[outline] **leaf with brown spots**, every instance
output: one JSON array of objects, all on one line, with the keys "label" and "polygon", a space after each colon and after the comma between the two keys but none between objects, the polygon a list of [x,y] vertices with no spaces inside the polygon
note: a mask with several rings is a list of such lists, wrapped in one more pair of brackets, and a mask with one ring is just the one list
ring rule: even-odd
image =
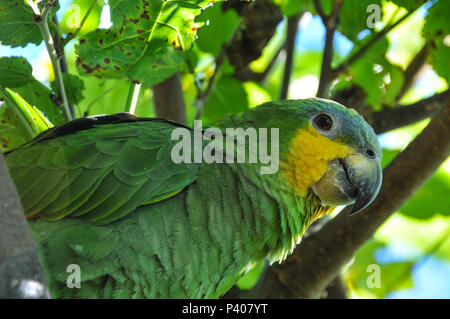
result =
[{"label": "leaf with brown spots", "polygon": [[18,94],[10,89],[1,89],[0,96],[4,99],[4,103],[1,106],[2,112],[2,117],[0,117],[0,123],[14,126],[17,131],[24,140],[26,141],[30,140],[43,131],[54,126],[36,107],[31,105]]},{"label": "leaf with brown spots", "polygon": [[58,102],[57,98],[51,90],[41,83],[36,80],[20,87],[14,88],[15,93],[16,92],[30,104],[40,110],[46,118],[55,125],[61,124],[65,122],[61,108],[54,102]]},{"label": "leaf with brown spots", "polygon": [[[42,41],[42,37],[38,25],[33,22],[33,12],[30,6],[28,6],[24,0],[0,0],[0,44],[15,47],[25,47],[28,43],[40,44]],[[47,1],[42,1],[39,4],[40,8]],[[58,8],[54,8],[51,13],[52,15],[56,12]]]},{"label": "leaf with brown spots", "polygon": [[25,140],[11,123],[10,115],[6,113],[8,108],[2,107],[0,101],[0,151],[3,152],[13,149],[19,146],[25,142]]},{"label": "leaf with brown spots", "polygon": [[26,84],[35,80],[32,74],[32,67],[25,58],[21,57],[0,57],[0,86],[8,87],[12,88]]},{"label": "leaf with brown spots", "polygon": [[450,81],[450,26],[449,22],[450,16],[450,1],[439,1],[432,5],[429,10],[429,13],[426,18],[426,22],[423,29],[423,34],[426,39],[430,47],[430,55],[429,60],[434,69],[437,73],[448,81]]},{"label": "leaf with brown spots", "polygon": [[[76,48],[78,56],[77,65],[81,73],[94,75],[98,77],[115,78],[127,77],[136,80],[154,84],[162,81],[179,70],[183,62],[180,54],[174,54],[172,49],[164,49],[171,46],[178,50],[184,51],[190,48],[196,34],[196,26],[194,20],[201,10],[210,0],[167,1],[160,0],[148,1],[136,1],[110,0],[109,3],[113,25],[109,30],[99,29],[85,35]],[[145,76],[139,68],[148,69],[149,61],[158,66],[154,71],[159,73],[154,73],[150,76]]]},{"label": "leaf with brown spots", "polygon": [[[63,121],[61,110],[50,97],[52,93],[47,87],[35,79],[32,74],[32,66],[22,57],[2,57],[0,60],[0,86],[11,88],[33,106],[37,107],[41,111],[55,124],[61,124]],[[67,93],[70,97],[71,92]]]},{"label": "leaf with brown spots", "polygon": [[132,77],[133,80],[137,80],[145,86],[153,85],[161,82],[170,77],[174,74],[179,71],[184,63],[184,52],[176,50],[169,47],[167,47],[160,50],[158,53],[150,55],[144,55],[138,63],[130,69],[129,73]]},{"label": "leaf with brown spots", "polygon": [[[83,96],[83,91],[85,87],[83,80],[77,76],[67,73],[63,73],[64,88],[65,86],[68,102],[70,104],[75,104],[75,105],[79,104],[84,97]],[[54,92],[57,92],[56,85],[54,81],[52,81],[51,86]]]}]

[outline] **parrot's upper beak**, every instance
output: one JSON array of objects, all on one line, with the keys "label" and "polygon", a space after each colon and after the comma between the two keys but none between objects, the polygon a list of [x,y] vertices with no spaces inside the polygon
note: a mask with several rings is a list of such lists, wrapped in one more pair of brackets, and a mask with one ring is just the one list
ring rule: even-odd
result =
[{"label": "parrot's upper beak", "polygon": [[317,196],[321,199],[322,205],[332,206],[345,205],[354,203],[349,215],[355,214],[371,204],[377,195],[381,186],[382,178],[382,173],[379,158],[368,158],[358,153],[353,153],[345,158],[333,160],[329,164],[326,172],[322,178],[313,185],[313,189]]}]

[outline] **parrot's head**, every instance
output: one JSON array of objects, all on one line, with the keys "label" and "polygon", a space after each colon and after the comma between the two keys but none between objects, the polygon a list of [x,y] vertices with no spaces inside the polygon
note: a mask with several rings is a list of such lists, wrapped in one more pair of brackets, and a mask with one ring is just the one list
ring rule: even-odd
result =
[{"label": "parrot's head", "polygon": [[270,109],[277,108],[276,116],[270,116],[271,127],[280,127],[280,155],[281,173],[284,179],[302,195],[312,192],[319,198],[322,206],[336,206],[353,204],[350,214],[356,213],[369,205],[378,194],[382,180],[382,170],[380,164],[382,153],[376,135],[371,127],[355,110],[345,107],[338,103],[324,99],[312,98],[313,99],[283,101]]}]

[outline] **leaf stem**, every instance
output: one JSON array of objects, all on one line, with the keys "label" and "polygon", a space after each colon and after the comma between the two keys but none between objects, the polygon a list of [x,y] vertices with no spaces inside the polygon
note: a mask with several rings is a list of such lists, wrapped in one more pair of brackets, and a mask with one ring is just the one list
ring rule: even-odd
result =
[{"label": "leaf stem", "polygon": [[130,114],[134,114],[140,90],[141,84],[136,82],[132,80],[130,83],[129,91],[128,92],[126,101],[124,111],[130,113]]},{"label": "leaf stem", "polygon": [[45,45],[47,49],[51,62],[53,69],[55,77],[55,81],[58,91],[59,95],[62,100],[64,116],[67,121],[71,121],[73,118],[69,107],[64,85],[61,68],[57,56],[56,50],[54,46],[54,41],[50,32],[48,24],[48,17],[51,9],[51,5],[55,2],[51,1],[45,4],[45,6],[40,16],[39,15],[38,25],[44,40]]},{"label": "leaf stem", "polygon": [[[59,34],[57,30],[53,36],[54,44],[54,46],[56,51],[56,55],[60,65],[61,71],[63,73],[68,73],[69,71],[63,43],[62,32],[60,32]],[[53,26],[54,25],[59,27],[59,25],[56,14],[48,21],[51,22]],[[73,104],[69,104],[69,108],[71,112],[73,118],[74,118],[78,117]]]}]

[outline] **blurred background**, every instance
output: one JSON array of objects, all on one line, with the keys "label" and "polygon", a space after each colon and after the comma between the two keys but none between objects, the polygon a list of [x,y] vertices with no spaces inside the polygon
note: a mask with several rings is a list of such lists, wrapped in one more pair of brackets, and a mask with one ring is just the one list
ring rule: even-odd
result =
[{"label": "blurred background", "polygon": [[[450,298],[450,160],[447,160],[427,183],[401,210],[395,213],[357,253],[343,271],[343,279],[352,298]],[[212,89],[211,94],[205,105],[204,122],[214,120],[226,113],[228,101],[233,101],[233,111],[237,112],[249,106],[253,107],[264,102],[278,99],[284,71],[285,51],[278,52],[285,40],[287,23],[285,17],[260,57],[249,65],[254,72],[261,72],[273,61],[273,65],[264,81],[260,83],[253,81],[240,81],[230,77],[221,77]],[[297,99],[315,96],[318,88],[321,64],[325,38],[325,28],[320,18],[306,11],[299,21],[295,44],[293,69],[287,98]],[[103,79],[79,73],[75,65],[74,40],[65,47],[70,72],[79,76],[84,82],[83,98],[77,106],[78,116],[122,112],[130,83],[124,79]],[[426,42],[422,31],[432,0],[418,9],[407,19],[387,35],[386,61],[403,71]],[[215,32],[219,30],[208,30],[208,23],[198,31],[198,38],[191,49],[197,60],[194,73],[183,72],[181,79],[186,107],[187,122],[192,123],[197,110],[195,102],[197,95],[196,81],[201,83],[214,73],[215,56],[206,47],[213,44],[202,41],[202,33]],[[23,56],[32,64],[34,77],[49,87],[54,75],[45,45],[30,45],[23,47],[0,46],[0,56]],[[409,104],[447,89],[448,82],[438,75],[430,64],[424,63],[409,90],[404,94],[399,103]],[[385,133],[379,136],[384,153],[383,166],[395,157],[427,124],[429,120],[424,120],[419,123]],[[87,0],[70,1],[60,1],[61,9],[56,13],[64,34],[74,30],[73,4],[79,6],[82,17],[93,1]],[[108,28],[111,24],[108,2],[99,1],[92,10],[79,36],[98,28]],[[135,114],[148,117],[155,116],[151,87],[141,87]],[[333,64],[339,64],[352,51],[354,43],[338,31],[335,35]],[[389,1],[382,1],[382,18],[374,27],[379,30],[389,21],[405,13],[405,9]],[[381,267],[381,287],[370,288],[367,283],[368,265],[377,264]],[[257,280],[261,267],[257,267],[239,282],[240,288],[251,288]],[[225,26],[218,31],[237,25],[237,14],[230,11],[222,22]],[[369,34],[370,30],[364,30],[356,36],[360,40]],[[388,77],[381,80],[386,84],[396,80]],[[381,65],[374,64],[374,73],[380,72]],[[221,71],[226,74],[226,67],[231,67],[225,63]]]}]

